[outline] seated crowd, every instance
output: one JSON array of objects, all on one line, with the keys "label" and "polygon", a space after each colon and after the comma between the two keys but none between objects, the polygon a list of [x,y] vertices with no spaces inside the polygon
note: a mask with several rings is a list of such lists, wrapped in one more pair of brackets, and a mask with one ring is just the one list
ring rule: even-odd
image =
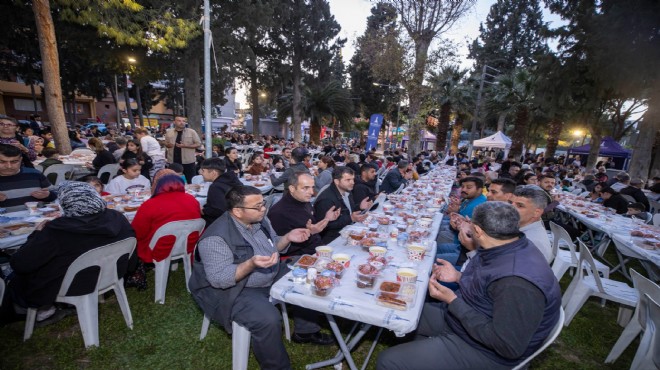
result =
[{"label": "seated crowd", "polygon": [[[510,369],[539,348],[558,320],[562,293],[549,265],[554,257],[546,229],[550,221],[557,222],[558,191],[575,191],[574,186],[584,187],[583,197],[631,217],[648,218],[649,206],[641,181],[622,173],[612,182],[595,173],[581,173],[579,157],[566,166],[554,162],[525,157],[523,163],[508,159],[469,161],[461,154],[422,153],[413,157],[403,150],[386,151],[382,157],[373,150],[367,151],[349,141],[346,145],[321,147],[317,163],[312,163],[310,147],[270,137],[256,138],[251,135],[223,134],[228,148],[215,145],[211,159],[196,152],[200,138],[176,120],[174,128],[164,134],[168,154],[164,155],[159,142],[145,127],[133,130],[134,139],[116,137],[106,143],[93,131],[86,145],[96,154],[86,177],[52,187],[48,178],[30,164],[40,155],[42,168],[61,163],[48,136],[28,141],[16,139],[16,120],[0,117],[0,207],[10,211],[24,208],[25,202],[58,202],[62,216],[38,224],[25,243],[11,258],[12,274],[4,277],[8,287],[2,307],[3,320],[25,313],[26,308],[38,308],[38,322],[54,322],[69,313],[66,307],[55,305],[55,298],[70,263],[86,251],[133,236],[137,239],[136,251],[122,268],[127,286],[146,289],[146,272],[154,262],[168,257],[175,239],[166,236],[150,246],[154,233],[167,222],[203,218],[207,224],[203,233],[189,236],[187,247],[194,257],[189,287],[192,297],[207,317],[231,333],[233,321],[251,331],[253,352],[262,369],[290,369],[291,361],[282,340],[280,310],[270,302],[269,288],[288,271],[287,263],[337,238],[344,227],[364,220],[380,194],[394,193],[438,165],[457,166],[456,184],[437,236],[437,254],[428,288],[428,295],[414,339],[381,351],[376,368],[383,369],[463,368]],[[333,337],[320,331],[319,313],[302,307],[291,307],[294,343],[333,344]],[[106,204],[112,197],[148,191],[150,197],[139,207],[132,221]],[[243,185],[242,175],[259,176],[276,187],[282,185],[284,194],[271,207],[258,188]],[[260,144],[264,149],[253,152],[244,166],[234,145]],[[73,291],[88,292],[95,272],[89,271],[74,282]],[[119,174],[111,179],[93,177],[102,166],[118,162]],[[204,206],[186,191],[186,184],[208,187]],[[72,145],[82,142],[80,132],[69,135]],[[631,205],[622,195],[636,199]],[[564,225],[570,233],[580,232]]]}]

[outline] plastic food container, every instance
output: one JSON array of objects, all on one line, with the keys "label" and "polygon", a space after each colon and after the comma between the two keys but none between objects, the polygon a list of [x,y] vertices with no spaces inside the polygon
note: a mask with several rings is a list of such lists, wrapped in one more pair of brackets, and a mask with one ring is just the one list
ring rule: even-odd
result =
[{"label": "plastic food container", "polygon": [[302,255],[294,265],[296,267],[301,267],[307,269],[315,265],[318,259],[318,257],[306,254],[307,255]]},{"label": "plastic food container", "polygon": [[417,279],[418,273],[416,270],[409,268],[399,268],[397,271],[397,280],[398,282],[407,283],[415,283]]}]

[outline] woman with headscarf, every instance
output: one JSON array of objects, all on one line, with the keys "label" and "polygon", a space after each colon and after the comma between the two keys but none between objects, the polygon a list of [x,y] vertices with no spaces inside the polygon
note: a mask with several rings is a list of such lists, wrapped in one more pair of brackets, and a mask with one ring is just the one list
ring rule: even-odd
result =
[{"label": "woman with headscarf", "polygon": [[[200,206],[195,198],[185,192],[185,185],[181,177],[172,170],[164,169],[155,173],[151,198],[142,204],[138,210],[132,223],[137,239],[137,254],[142,262],[149,263],[162,260],[170,254],[175,240],[173,236],[164,237],[159,240],[153,250],[148,245],[157,230],[165,224],[174,221],[197,219],[201,217]],[[199,237],[196,233],[190,236],[188,240],[188,251],[192,252]]]},{"label": "woman with headscarf", "polygon": [[[106,208],[106,204],[92,185],[82,182],[67,181],[61,184],[58,190],[58,197],[62,212],[62,216],[53,220],[40,223],[21,248],[11,257],[11,266],[15,275],[8,285],[15,303],[22,307],[40,308],[38,318],[44,319],[55,313],[54,302],[68,268],[76,259],[87,251],[135,236],[130,224],[122,214],[114,210]],[[95,286],[88,283],[96,281],[97,273],[96,269],[87,269],[78,274],[69,291],[70,294],[87,294]],[[137,259],[133,257],[133,263],[129,262],[129,268],[134,267]]]}]

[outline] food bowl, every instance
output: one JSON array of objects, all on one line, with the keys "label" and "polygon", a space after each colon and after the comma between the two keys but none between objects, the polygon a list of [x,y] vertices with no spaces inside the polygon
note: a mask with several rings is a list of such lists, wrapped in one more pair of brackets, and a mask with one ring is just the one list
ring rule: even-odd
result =
[{"label": "food bowl", "polygon": [[319,246],[315,248],[316,251],[316,255],[319,257],[331,257],[333,250],[333,248],[329,246]]},{"label": "food bowl", "polygon": [[317,276],[314,280],[313,284],[311,284],[311,290],[314,295],[322,297],[329,295],[334,287],[334,278],[325,276]]},{"label": "food bowl", "polygon": [[433,219],[429,218],[422,218],[417,221],[417,222],[420,227],[424,228],[428,228],[432,225],[433,221]]},{"label": "food bowl", "polygon": [[365,236],[367,234],[363,231],[352,231],[347,235],[352,239],[358,241],[362,240]]},{"label": "food bowl", "polygon": [[383,247],[377,246],[371,246],[373,247],[369,247],[369,254],[372,256],[385,256],[387,252],[387,249]]},{"label": "food bowl", "polygon": [[409,283],[415,283],[417,279],[418,273],[417,271],[411,268],[399,268],[397,271],[397,280],[398,282]]},{"label": "food bowl", "polygon": [[344,265],[344,267],[349,267],[350,263],[351,256],[345,253],[336,253],[331,256],[332,260],[340,263]]},{"label": "food bowl", "polygon": [[421,245],[412,244],[407,247],[408,257],[409,260],[414,261],[421,261],[423,258],[426,251],[425,247]]}]

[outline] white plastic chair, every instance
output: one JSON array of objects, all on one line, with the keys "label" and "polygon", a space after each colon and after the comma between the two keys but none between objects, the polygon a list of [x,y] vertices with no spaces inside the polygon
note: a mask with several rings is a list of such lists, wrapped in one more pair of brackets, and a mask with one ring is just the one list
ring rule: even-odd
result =
[{"label": "white plastic chair", "polygon": [[97,174],[98,179],[102,179],[102,176],[106,173],[110,174],[109,175],[107,182],[118,176],[118,173],[120,166],[119,164],[107,164],[100,168]]},{"label": "white plastic chair", "polygon": [[165,304],[165,299],[167,283],[170,268],[171,260],[183,259],[186,286],[189,292],[188,283],[192,271],[191,266],[191,253],[187,253],[188,236],[193,233],[198,232],[200,236],[205,226],[205,221],[199,217],[199,219],[176,221],[170,222],[160,227],[154,234],[148,246],[152,251],[160,238],[171,235],[176,238],[170,254],[164,259],[160,261],[154,261],[155,267],[155,301],[161,304]]},{"label": "white plastic chair", "polygon": [[629,195],[625,194],[620,194],[624,199],[630,203],[634,203],[636,202],[635,198]]},{"label": "white plastic chair", "polygon": [[652,222],[652,224],[656,226],[660,226],[660,213],[655,213],[657,214],[653,215]]},{"label": "white plastic chair", "polygon": [[560,307],[560,315],[558,320],[555,326],[551,332],[545,340],[542,346],[536,351],[515,367],[514,366],[513,370],[518,370],[527,369],[530,362],[533,359],[545,350],[549,346],[554,342],[561,332],[564,323],[565,315],[563,308]]},{"label": "white plastic chair", "polygon": [[56,174],[56,181],[51,185],[57,186],[62,182],[70,179],[74,172],[74,166],[67,164],[56,164],[49,166],[43,173],[47,178],[49,174]]},{"label": "white plastic chair", "polygon": [[660,352],[658,348],[660,345],[660,332],[658,328],[660,325],[660,303],[646,295],[645,300],[647,303],[646,308],[642,314],[640,314],[641,320],[644,323],[645,329],[637,351],[631,365],[631,370],[660,369]]},{"label": "white plastic chair", "polygon": [[651,207],[651,212],[656,214],[660,214],[660,201],[656,201],[651,199],[649,199],[650,209]]},{"label": "white plastic chair", "polygon": [[405,186],[405,184],[401,184],[399,188],[395,191],[394,190],[393,194],[400,194],[403,190]]},{"label": "white plastic chair", "polygon": [[[136,247],[136,240],[134,236],[117,242],[93,249],[81,255],[69,266],[55,301],[75,305],[84,341],[85,347],[99,346],[98,313],[98,305],[99,295],[113,289],[127,326],[131,329],[133,328],[133,320],[123,284],[123,275],[125,271],[118,271],[117,263],[120,258],[127,255],[130,257]],[[98,266],[100,270],[94,291],[86,295],[78,296],[68,296],[67,293],[75,277],[80,271],[93,266]],[[33,333],[37,312],[37,308],[28,308],[24,333],[24,340],[28,340]]]},{"label": "white plastic chair", "polygon": [[[579,258],[575,249],[575,245],[567,231],[562,227],[553,222],[550,222],[550,228],[553,236],[552,241],[553,245],[552,246],[553,255],[555,256],[552,265],[552,269],[558,281],[560,280],[569,268],[577,268]],[[608,266],[596,260],[594,260],[597,269],[605,278],[609,278],[609,274],[610,270]],[[568,247],[568,250],[559,248],[561,246]]]},{"label": "white plastic chair", "polygon": [[[250,331],[242,326],[235,322],[232,322],[232,370],[246,370],[249,356],[251,335]],[[286,306],[284,302],[277,301],[273,301],[273,304],[280,304],[282,312],[284,329],[285,331],[285,337],[289,342],[291,339],[290,328]],[[204,315],[200,336],[200,340],[203,340],[207,335],[210,324],[210,320],[208,316]]]},{"label": "white plastic chair", "polygon": [[606,300],[610,300],[621,304],[619,311],[619,322],[624,321],[624,317],[632,313],[630,308],[636,306],[638,298],[637,290],[622,282],[617,281],[600,277],[592,256],[589,250],[583,242],[579,241],[580,246],[579,250],[580,256],[577,272],[564,294],[562,298],[562,306],[565,310],[566,318],[564,326],[568,326],[574,317],[590,296],[595,296]]},{"label": "white plastic chair", "polygon": [[630,274],[632,277],[634,287],[638,290],[639,298],[635,311],[632,318],[626,326],[615,344],[606,358],[605,363],[614,363],[622,353],[641,332],[644,328],[640,315],[644,312],[648,303],[646,298],[649,297],[657,302],[660,302],[660,286],[643,276],[633,269],[630,269]]},{"label": "white plastic chair", "polygon": [[0,306],[1,308],[4,297],[5,287],[5,283],[4,279],[0,278]]},{"label": "white plastic chair", "polygon": [[44,173],[42,172],[44,171],[42,166],[40,164],[36,164],[35,166],[34,164],[34,168],[40,172]]}]

